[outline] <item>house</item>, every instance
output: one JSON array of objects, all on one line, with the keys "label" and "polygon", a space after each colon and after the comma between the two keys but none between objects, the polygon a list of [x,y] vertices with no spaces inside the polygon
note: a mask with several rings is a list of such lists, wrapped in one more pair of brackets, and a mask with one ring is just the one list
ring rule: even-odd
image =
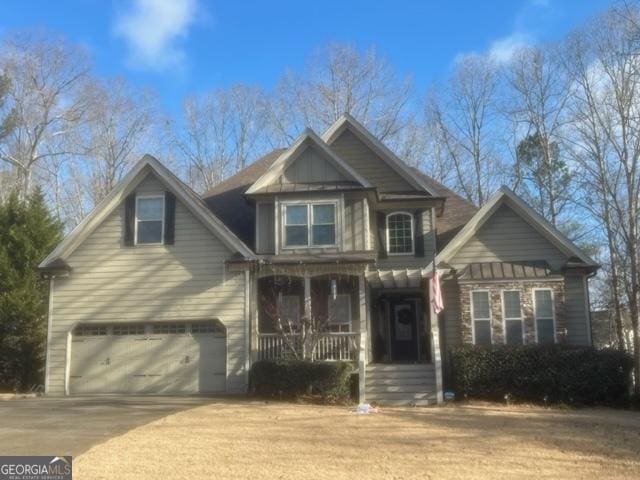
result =
[{"label": "house", "polygon": [[[300,354],[318,361],[348,360],[358,365],[361,398],[389,403],[434,403],[442,400],[443,357],[450,348],[463,343],[488,344],[554,343],[591,345],[588,280],[599,266],[508,188],[501,188],[480,210],[419,171],[408,166],[353,118],[346,114],[321,136],[308,129],[289,148],[272,152],[200,197],[153,157],[146,155],[105,199],[40,265],[50,284],[46,377],[46,392],[53,395],[91,393],[189,393],[246,392],[251,363],[260,359],[292,358]],[[445,309],[436,315],[429,297],[429,280],[434,274],[434,260],[441,282]]]}]

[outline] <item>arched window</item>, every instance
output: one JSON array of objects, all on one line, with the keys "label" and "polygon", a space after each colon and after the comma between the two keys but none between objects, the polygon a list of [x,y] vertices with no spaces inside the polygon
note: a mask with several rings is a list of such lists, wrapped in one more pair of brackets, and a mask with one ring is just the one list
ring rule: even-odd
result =
[{"label": "arched window", "polygon": [[388,215],[386,219],[387,229],[387,250],[390,255],[410,254],[414,254],[414,238],[413,215],[406,212],[395,212]]}]

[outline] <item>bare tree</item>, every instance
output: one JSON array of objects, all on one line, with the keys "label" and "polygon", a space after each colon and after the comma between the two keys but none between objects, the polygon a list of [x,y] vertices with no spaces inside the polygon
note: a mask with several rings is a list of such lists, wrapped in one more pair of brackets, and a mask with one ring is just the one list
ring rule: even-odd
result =
[{"label": "bare tree", "polygon": [[459,191],[470,201],[480,205],[484,203],[494,187],[500,184],[501,180],[498,174],[502,169],[498,153],[496,129],[497,119],[497,99],[499,80],[497,67],[489,57],[472,54],[464,56],[457,61],[454,73],[440,93],[433,93],[428,96],[426,107],[427,116],[439,139],[439,148],[445,149],[451,161],[455,175],[455,188]]},{"label": "bare tree", "polygon": [[158,111],[155,94],[149,91],[138,91],[121,78],[92,83],[87,88],[85,94],[88,98],[88,115],[74,140],[77,144],[75,149],[85,158],[84,167],[92,207],[111,191],[133,164],[147,151],[151,150]]},{"label": "bare tree", "polygon": [[508,99],[509,105],[507,113],[515,131],[520,134],[516,151],[515,176],[515,188],[522,193],[539,212],[557,226],[564,209],[569,205],[571,176],[565,153],[562,131],[566,123],[566,107],[570,97],[570,78],[563,73],[557,53],[553,47],[525,47],[515,54],[510,63],[507,75],[509,88]]},{"label": "bare tree", "polygon": [[8,95],[10,107],[14,112],[14,127],[0,145],[0,159],[16,170],[20,184],[20,190],[23,196],[30,190],[34,169],[47,158],[68,154],[68,145],[64,140],[78,125],[86,110],[85,98],[80,92],[88,76],[89,68],[85,52],[61,38],[43,34],[30,32],[13,34],[2,42],[0,58],[0,70],[12,80]]},{"label": "bare tree", "polygon": [[[636,392],[640,392],[640,336],[638,316],[640,298],[638,221],[640,213],[640,105],[638,98],[640,91],[639,61],[636,37],[636,28],[640,14],[638,10],[626,9],[624,15],[615,8],[596,18],[577,34],[574,40],[570,65],[573,69],[573,76],[579,87],[578,101],[582,108],[581,126],[587,125],[586,136],[582,130],[580,143],[589,144],[589,154],[595,167],[591,169],[597,176],[597,183],[603,197],[603,205],[601,214],[608,236],[609,261],[615,270],[616,279],[611,278],[612,286],[616,288],[618,275],[628,308],[634,333],[634,348],[636,379]],[[594,134],[596,130],[607,150],[597,148]]]},{"label": "bare tree", "polygon": [[183,117],[179,125],[173,125],[174,144],[183,161],[188,181],[197,191],[206,191],[214,186],[230,174],[245,167],[249,159],[261,152],[264,148],[265,104],[264,94],[258,88],[241,85],[236,85],[227,90],[222,89],[214,91],[200,97],[191,97],[186,100],[183,107]]},{"label": "bare tree", "polygon": [[322,131],[332,124],[344,113],[349,113],[360,120],[382,141],[392,144],[407,122],[409,115],[408,104],[411,98],[412,87],[410,78],[399,76],[384,57],[380,56],[374,48],[361,53],[354,45],[332,43],[312,54],[302,72],[287,71],[281,78],[276,88],[270,111],[270,122],[273,131],[282,144],[290,143],[306,126]]}]

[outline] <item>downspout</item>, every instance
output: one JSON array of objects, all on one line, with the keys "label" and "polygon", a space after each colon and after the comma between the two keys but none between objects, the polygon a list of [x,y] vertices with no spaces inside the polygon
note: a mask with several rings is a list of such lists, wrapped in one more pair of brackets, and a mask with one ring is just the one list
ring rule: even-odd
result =
[{"label": "downspout", "polygon": [[251,354],[250,347],[250,304],[251,294],[250,269],[246,268],[244,272],[245,280],[245,300],[244,304],[245,344],[245,387],[248,392],[249,380],[250,358]]},{"label": "downspout", "polygon": [[49,278],[49,289],[48,310],[47,331],[46,348],[45,371],[45,394],[49,394],[50,374],[50,350],[52,330],[53,316],[53,305],[54,285],[54,281],[55,275],[51,274]]}]

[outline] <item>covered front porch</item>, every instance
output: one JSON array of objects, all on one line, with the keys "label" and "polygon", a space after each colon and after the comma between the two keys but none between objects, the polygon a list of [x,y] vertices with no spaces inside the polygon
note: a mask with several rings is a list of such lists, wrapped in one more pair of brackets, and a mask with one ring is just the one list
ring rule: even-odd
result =
[{"label": "covered front porch", "polygon": [[371,366],[390,364],[395,365],[394,372],[403,365],[414,365],[412,372],[420,372],[419,365],[425,365],[424,372],[440,371],[438,326],[430,309],[426,276],[422,270],[399,270],[386,272],[371,269],[368,265],[326,266],[298,266],[291,268],[266,269],[257,275],[255,281],[256,322],[253,331],[252,359],[262,360],[350,361],[358,365],[361,402],[366,394],[367,371],[378,371]]}]

